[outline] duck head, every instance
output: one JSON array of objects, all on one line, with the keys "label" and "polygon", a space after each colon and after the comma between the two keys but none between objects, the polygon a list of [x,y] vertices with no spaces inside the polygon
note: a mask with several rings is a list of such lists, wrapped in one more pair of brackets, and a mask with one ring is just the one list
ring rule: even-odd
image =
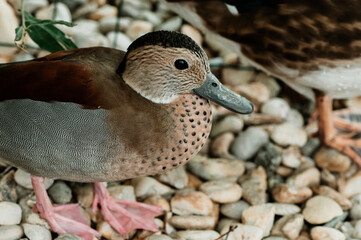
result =
[{"label": "duck head", "polygon": [[155,103],[164,104],[169,104],[181,94],[196,94],[212,101],[232,111],[239,113],[247,114],[253,112],[253,106],[248,100],[225,87],[211,72],[207,56],[201,47],[189,37],[181,33],[166,31],[156,31],[144,35],[136,40],[130,45],[122,63],[118,69],[118,72],[129,86],[145,98]]}]

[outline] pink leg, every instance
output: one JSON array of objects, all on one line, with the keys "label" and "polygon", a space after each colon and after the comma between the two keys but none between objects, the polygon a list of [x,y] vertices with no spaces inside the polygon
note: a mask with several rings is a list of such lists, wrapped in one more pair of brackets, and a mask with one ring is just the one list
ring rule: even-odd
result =
[{"label": "pink leg", "polygon": [[100,205],[102,214],[105,220],[118,232],[122,235],[125,236],[130,232],[135,229],[143,229],[151,231],[158,231],[158,228],[154,221],[154,217],[159,215],[162,213],[162,209],[158,207],[141,203],[134,202],[126,200],[121,200],[113,199],[109,194],[106,188],[103,183],[94,183],[94,193],[93,210],[96,211],[98,207],[98,203]]},{"label": "pink leg", "polygon": [[44,186],[44,178],[41,177],[31,176],[32,183],[35,194],[37,199],[36,208],[40,213],[41,217],[47,220],[54,232],[59,233],[57,234],[70,233],[79,236],[87,240],[92,240],[94,236],[100,237],[99,233],[87,225],[86,221],[82,217],[77,204],[60,205],[54,206],[51,203]]}]

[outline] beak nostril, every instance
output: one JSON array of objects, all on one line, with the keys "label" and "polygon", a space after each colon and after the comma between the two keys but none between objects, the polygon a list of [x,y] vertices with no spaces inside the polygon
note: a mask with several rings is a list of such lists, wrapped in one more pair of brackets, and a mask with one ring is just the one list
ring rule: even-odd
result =
[{"label": "beak nostril", "polygon": [[218,85],[218,84],[213,82],[212,85],[213,87],[217,87]]}]

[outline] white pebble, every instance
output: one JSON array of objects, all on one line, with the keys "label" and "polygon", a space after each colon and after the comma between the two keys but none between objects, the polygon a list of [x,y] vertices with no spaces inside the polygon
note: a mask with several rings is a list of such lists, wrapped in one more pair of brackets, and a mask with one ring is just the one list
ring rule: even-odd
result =
[{"label": "white pebble", "polygon": [[0,202],[0,225],[10,225],[19,224],[21,220],[22,215],[22,211],[21,207],[17,204],[12,202],[2,201],[4,202]]},{"label": "white pebble", "polygon": [[44,227],[38,225],[30,224],[25,223],[24,225],[23,223],[24,232],[27,238],[28,236],[29,240],[50,240],[52,239],[50,231]]},{"label": "white pebble", "polygon": [[[16,183],[25,188],[29,189],[33,189],[32,185],[31,180],[30,174],[20,169],[18,169],[15,173],[14,178],[16,182]],[[44,183],[46,189],[47,189],[53,184],[54,180],[52,179],[45,178]]]},{"label": "white pebble", "polygon": [[261,112],[267,114],[275,116],[278,116],[284,119],[286,119],[287,115],[289,114],[290,108],[289,104],[283,99],[279,98],[272,98],[264,104],[263,105],[261,108]]},{"label": "white pebble", "polygon": [[341,232],[333,228],[327,227],[319,226],[311,229],[311,234],[312,240],[344,240],[346,239],[345,235]]},{"label": "white pebble", "polygon": [[199,189],[215,202],[220,203],[229,203],[237,201],[241,198],[242,194],[242,189],[238,184],[231,181],[225,180],[216,180],[212,181],[206,182],[201,185]]},{"label": "white pebble", "polygon": [[0,240],[15,240],[19,239],[24,235],[22,227],[18,225],[8,225],[4,226],[0,226]]}]

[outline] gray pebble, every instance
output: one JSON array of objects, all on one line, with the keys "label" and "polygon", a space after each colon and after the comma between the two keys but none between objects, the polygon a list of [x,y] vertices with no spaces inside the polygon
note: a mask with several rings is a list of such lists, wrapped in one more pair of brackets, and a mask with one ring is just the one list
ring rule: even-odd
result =
[{"label": "gray pebble", "polygon": [[182,24],[182,18],[178,16],[177,16],[169,19],[157,27],[156,30],[176,31],[180,29]]},{"label": "gray pebble", "polygon": [[240,133],[236,138],[231,147],[231,152],[238,158],[244,160],[248,160],[254,156],[261,147],[268,143],[269,139],[268,133],[264,130],[260,128],[249,128],[245,131]]},{"label": "gray pebble", "polygon": [[242,212],[250,206],[248,203],[242,200],[239,201],[222,205],[221,210],[220,208],[221,213],[227,217],[238,220],[242,218]]},{"label": "gray pebble", "polygon": [[51,198],[55,203],[62,204],[69,203],[71,200],[72,196],[72,192],[69,186],[62,181],[56,181],[48,191],[48,193]]}]

